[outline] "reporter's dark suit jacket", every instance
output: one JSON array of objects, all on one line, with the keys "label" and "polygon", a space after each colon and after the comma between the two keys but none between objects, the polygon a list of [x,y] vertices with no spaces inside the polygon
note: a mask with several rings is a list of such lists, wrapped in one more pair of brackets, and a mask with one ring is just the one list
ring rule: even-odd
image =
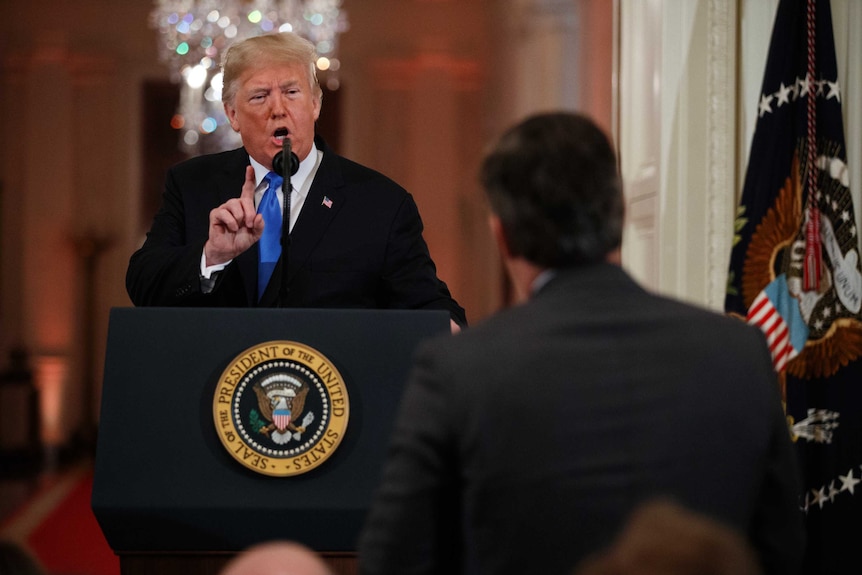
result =
[{"label": "reporter's dark suit jacket", "polygon": [[[286,307],[437,309],[447,310],[459,324],[466,324],[464,310],[453,300],[445,283],[437,278],[435,266],[422,235],[423,226],[414,200],[403,188],[381,174],[335,154],[319,137],[315,143],[324,154],[300,215],[291,234],[288,262],[289,278]],[[219,276],[212,293],[202,294],[199,275],[201,254],[208,235],[210,211],[241,192],[249,159],[246,150],[241,149],[194,158],[172,168],[167,174],[163,201],[143,246],[131,256],[126,278],[127,291],[133,303],[139,306],[182,306],[247,307],[276,305],[282,265],[278,264],[261,302],[257,303],[257,245],[237,257]]]},{"label": "reporter's dark suit jacket", "polygon": [[804,539],[797,468],[768,351],[761,333],[744,322],[646,293],[618,266],[603,264],[561,272],[525,305],[510,309],[467,331],[423,345],[405,391],[381,485],[358,547],[362,575],[457,573],[569,575],[581,558],[609,544],[631,510],[647,499],[664,496],[724,522],[746,534],[760,555],[766,575],[793,575],[799,571]]}]

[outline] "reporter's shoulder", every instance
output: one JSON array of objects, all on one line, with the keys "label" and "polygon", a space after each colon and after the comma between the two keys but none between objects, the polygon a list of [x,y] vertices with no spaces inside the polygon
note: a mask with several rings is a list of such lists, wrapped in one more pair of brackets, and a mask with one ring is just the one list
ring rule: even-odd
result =
[{"label": "reporter's shoulder", "polygon": [[664,311],[669,317],[674,317],[682,323],[697,331],[713,342],[721,342],[730,348],[749,349],[759,349],[765,345],[765,336],[762,330],[755,325],[748,323],[747,318],[736,314],[731,314],[701,305],[671,299]]},{"label": "reporter's shoulder", "polygon": [[735,314],[730,314],[723,311],[709,307],[703,304],[691,302],[667,296],[653,294],[656,303],[663,301],[666,308],[666,313],[670,314],[676,317],[687,317],[693,319],[697,319],[730,329],[738,329],[747,330],[753,327],[747,323],[746,318]]}]

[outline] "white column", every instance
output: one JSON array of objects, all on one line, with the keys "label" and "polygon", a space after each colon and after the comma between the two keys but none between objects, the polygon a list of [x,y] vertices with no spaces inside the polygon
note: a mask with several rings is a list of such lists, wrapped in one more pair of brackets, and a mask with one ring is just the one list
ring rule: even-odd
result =
[{"label": "white column", "polygon": [[663,86],[661,82],[662,44],[655,39],[662,37],[661,14],[662,5],[659,0],[621,0],[620,13],[619,100],[620,104],[618,149],[626,201],[626,222],[623,239],[623,266],[646,286],[658,288],[660,228],[660,188],[661,100]]},{"label": "white column", "polygon": [[862,3],[857,0],[832,0],[834,34],[835,38],[839,80],[841,84],[842,107],[845,129],[845,137],[850,175],[850,187],[856,213],[857,229],[862,230]]},{"label": "white column", "polygon": [[626,187],[628,216],[623,258],[624,265],[649,287],[661,292],[718,309],[722,308],[731,243],[735,189],[735,83],[736,5],[734,0],[621,0],[620,97],[620,143],[623,176]]}]

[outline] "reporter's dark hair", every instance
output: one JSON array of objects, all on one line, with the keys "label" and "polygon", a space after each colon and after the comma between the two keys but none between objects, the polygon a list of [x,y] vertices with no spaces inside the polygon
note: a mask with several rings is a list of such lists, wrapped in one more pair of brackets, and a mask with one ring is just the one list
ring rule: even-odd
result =
[{"label": "reporter's dark hair", "polygon": [[545,268],[560,268],[601,261],[612,251],[621,245],[624,207],[621,182],[613,147],[604,132],[586,116],[574,113],[558,112],[532,116],[507,131],[486,157],[481,168],[481,179],[493,211],[500,218],[512,253]]}]

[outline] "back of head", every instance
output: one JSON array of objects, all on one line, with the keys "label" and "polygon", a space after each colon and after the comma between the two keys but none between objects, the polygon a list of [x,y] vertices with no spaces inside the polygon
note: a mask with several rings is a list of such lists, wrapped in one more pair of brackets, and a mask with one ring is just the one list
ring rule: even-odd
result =
[{"label": "back of head", "polygon": [[273,541],[254,545],[230,561],[219,574],[222,575],[334,575],[326,563],[315,552],[304,546],[297,543],[285,541]]},{"label": "back of head", "polygon": [[754,551],[744,537],[733,529],[706,516],[687,509],[671,501],[656,500],[644,503],[634,511],[612,545],[581,562],[572,575],[763,575]]},{"label": "back of head", "polygon": [[483,162],[481,177],[493,211],[500,218],[512,254],[545,268],[560,268],[601,261],[621,244],[623,220],[623,197],[615,153],[606,135],[587,117],[572,113],[548,113],[530,117],[505,133]]},{"label": "back of head", "polygon": [[317,54],[313,44],[295,33],[283,32],[252,37],[241,41],[229,47],[224,56],[222,65],[224,85],[222,99],[225,104],[232,104],[239,85],[238,80],[247,69],[273,64],[298,63],[307,67],[309,83],[313,89],[315,97],[322,98],[322,92],[317,78],[316,69]]}]

